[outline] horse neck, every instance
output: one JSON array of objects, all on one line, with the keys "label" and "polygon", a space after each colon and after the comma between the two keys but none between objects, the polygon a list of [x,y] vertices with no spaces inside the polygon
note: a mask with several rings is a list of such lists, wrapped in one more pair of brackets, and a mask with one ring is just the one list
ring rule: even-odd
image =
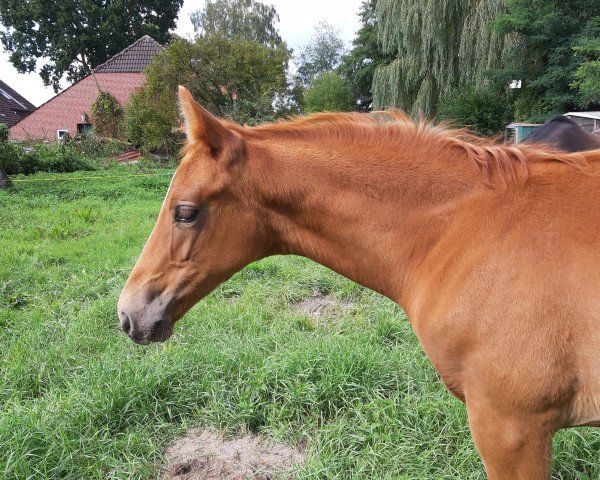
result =
[{"label": "horse neck", "polygon": [[483,184],[466,158],[453,158],[467,155],[460,149],[422,150],[416,145],[398,145],[385,148],[339,142],[320,144],[295,140],[255,148],[256,160],[249,163],[248,188],[257,195],[273,244],[273,254],[296,254],[310,258],[355,281],[387,296],[406,308],[414,278],[421,263],[458,211],[461,201],[473,191],[473,185]]}]

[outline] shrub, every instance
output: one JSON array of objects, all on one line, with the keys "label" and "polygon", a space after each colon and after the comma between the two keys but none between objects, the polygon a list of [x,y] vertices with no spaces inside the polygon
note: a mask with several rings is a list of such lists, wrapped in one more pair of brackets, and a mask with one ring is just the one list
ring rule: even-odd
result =
[{"label": "shrub", "polygon": [[38,172],[56,172],[60,173],[77,171],[82,170],[94,170],[93,165],[84,157],[78,154],[73,148],[56,145],[46,145],[40,144],[26,150],[20,145],[5,142],[0,144],[0,167],[7,175],[24,174],[32,174]]},{"label": "shrub", "polygon": [[125,142],[114,139],[99,138],[95,136],[85,136],[69,143],[65,146],[70,149],[80,156],[91,158],[105,159],[106,157],[117,156],[121,153],[129,148],[129,144]]},{"label": "shrub", "polygon": [[0,142],[0,168],[8,175],[18,173],[20,173],[23,152],[19,148],[12,144],[8,142]]},{"label": "shrub", "polygon": [[350,84],[345,79],[335,72],[326,72],[313,80],[307,89],[304,95],[304,100],[305,110],[309,113],[327,111],[350,111],[354,109],[354,102]]},{"label": "shrub", "polygon": [[92,105],[91,110],[95,133],[99,136],[114,138],[118,138],[120,133],[123,116],[123,110],[117,100],[109,92],[100,92],[96,99]]},{"label": "shrub", "polygon": [[9,129],[7,125],[2,123],[0,123],[0,143],[3,143],[8,141],[9,133]]},{"label": "shrub", "polygon": [[177,149],[177,145],[182,137],[174,131],[177,126],[178,120],[177,106],[173,98],[166,98],[161,94],[153,95],[150,89],[142,89],[132,95],[126,109],[123,121],[123,133],[131,142],[134,146],[148,152],[161,151],[173,152]]},{"label": "shrub", "polygon": [[482,135],[495,135],[501,132],[507,124],[513,120],[513,107],[507,98],[484,88],[462,87],[454,90],[440,102],[438,113],[439,119],[451,120],[459,126],[466,127]]},{"label": "shrub", "polygon": [[514,120],[524,122],[543,123],[554,116],[562,113],[554,108],[550,102],[545,97],[542,93],[524,90],[517,93],[516,97],[513,103],[514,113]]}]

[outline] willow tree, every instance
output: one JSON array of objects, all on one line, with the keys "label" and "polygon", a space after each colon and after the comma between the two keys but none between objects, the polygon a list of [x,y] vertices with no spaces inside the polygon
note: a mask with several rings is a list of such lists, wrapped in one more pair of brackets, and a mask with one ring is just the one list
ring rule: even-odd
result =
[{"label": "willow tree", "polygon": [[377,68],[373,82],[374,108],[399,107],[413,114],[421,112],[427,115],[435,114],[438,101],[456,87],[463,85],[478,87],[485,83],[485,72],[500,65],[505,39],[490,27],[490,23],[503,8],[504,0],[434,0],[425,2],[421,0],[377,0],[378,34],[385,54],[395,56],[392,61]]}]

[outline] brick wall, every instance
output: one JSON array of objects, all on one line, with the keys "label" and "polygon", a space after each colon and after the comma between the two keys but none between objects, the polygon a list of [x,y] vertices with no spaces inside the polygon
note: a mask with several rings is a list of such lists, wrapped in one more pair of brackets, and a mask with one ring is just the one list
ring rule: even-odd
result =
[{"label": "brick wall", "polygon": [[68,130],[72,137],[77,133],[77,124],[81,122],[81,113],[86,113],[91,120],[91,107],[98,94],[98,84],[102,90],[111,93],[119,102],[122,106],[126,105],[131,94],[145,84],[145,73],[96,73],[95,78],[91,75],[59,93],[24,119],[11,127],[9,136],[13,139],[37,139],[56,140],[56,130]]}]

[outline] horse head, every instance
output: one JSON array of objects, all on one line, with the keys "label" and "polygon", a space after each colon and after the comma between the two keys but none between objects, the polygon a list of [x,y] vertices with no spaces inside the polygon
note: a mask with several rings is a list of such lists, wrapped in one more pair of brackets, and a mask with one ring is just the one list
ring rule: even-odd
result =
[{"label": "horse head", "polygon": [[241,134],[241,128],[217,118],[195,102],[188,90],[180,86],[179,98],[187,139],[180,165],[172,180],[153,230],[122,291],[118,304],[118,313],[123,330],[135,342],[145,344],[154,341],[163,341],[171,336],[175,322],[185,314],[194,304],[242,267],[266,254],[267,237],[259,214],[242,191],[244,165],[248,160],[246,146]]}]

